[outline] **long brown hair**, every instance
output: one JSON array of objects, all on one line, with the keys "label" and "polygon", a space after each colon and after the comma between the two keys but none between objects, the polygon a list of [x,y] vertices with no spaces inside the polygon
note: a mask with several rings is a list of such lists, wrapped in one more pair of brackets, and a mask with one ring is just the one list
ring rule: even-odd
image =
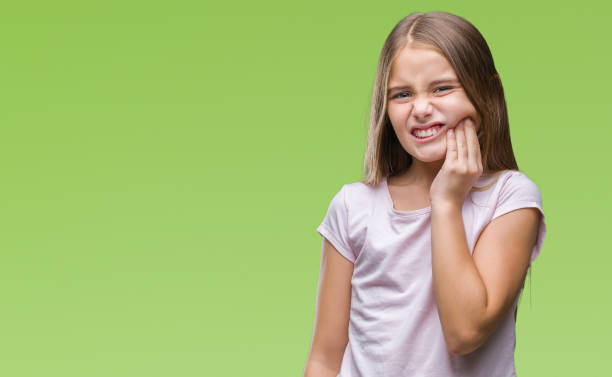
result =
[{"label": "long brown hair", "polygon": [[511,143],[506,103],[502,83],[495,67],[491,52],[483,36],[470,22],[458,16],[445,12],[411,13],[401,20],[393,29],[385,41],[379,59],[374,85],[364,163],[364,174],[366,178],[362,182],[369,185],[377,185],[384,176],[398,174],[410,167],[413,158],[404,150],[396,136],[387,113],[387,88],[391,65],[400,50],[410,43],[433,46],[447,59],[454,69],[460,83],[482,120],[478,135],[482,155],[483,175],[487,175],[507,169],[518,170]]}]

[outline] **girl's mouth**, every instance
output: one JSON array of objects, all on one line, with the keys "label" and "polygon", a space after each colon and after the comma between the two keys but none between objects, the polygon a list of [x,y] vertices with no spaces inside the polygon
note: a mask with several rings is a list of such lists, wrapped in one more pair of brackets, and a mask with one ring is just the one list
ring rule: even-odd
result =
[{"label": "girl's mouth", "polygon": [[423,143],[428,142],[433,140],[442,133],[442,131],[447,125],[436,125],[425,130],[414,130],[411,134],[414,140],[419,143]]}]

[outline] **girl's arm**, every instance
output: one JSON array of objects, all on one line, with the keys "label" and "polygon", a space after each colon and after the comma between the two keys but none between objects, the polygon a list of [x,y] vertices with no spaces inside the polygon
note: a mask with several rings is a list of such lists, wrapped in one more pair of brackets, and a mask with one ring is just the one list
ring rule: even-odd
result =
[{"label": "girl's arm", "polygon": [[468,248],[460,205],[442,202],[432,205],[432,261],[434,289],[440,319],[447,344],[452,354],[466,354],[472,352],[482,344],[507,314],[520,290],[528,267],[530,255],[536,241],[540,213],[534,208],[522,208],[497,217],[486,226],[478,240],[471,256]]},{"label": "girl's arm", "polygon": [[[431,225],[432,267],[434,290],[440,320],[447,346],[453,354],[467,354],[480,347],[508,312],[520,290],[538,234],[539,210],[534,208],[522,208],[508,212],[494,219],[485,227],[475,245],[471,256],[468,248],[462,215],[462,206],[469,191],[483,171],[482,160],[475,122],[468,116],[454,128],[447,131],[447,149],[445,161],[432,183],[430,193],[432,206]],[[538,204],[534,201],[528,201],[529,207]]]},{"label": "girl's arm", "polygon": [[348,342],[348,332],[351,296],[351,281],[354,264],[340,254],[328,240],[323,237],[323,250],[316,303],[314,329],[310,352],[304,372],[304,377],[336,377],[340,369],[345,348]]}]

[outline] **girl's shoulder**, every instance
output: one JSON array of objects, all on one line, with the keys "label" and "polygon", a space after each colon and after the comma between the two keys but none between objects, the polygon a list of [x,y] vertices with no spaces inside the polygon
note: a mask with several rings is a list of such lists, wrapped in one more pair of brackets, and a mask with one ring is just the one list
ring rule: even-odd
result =
[{"label": "girl's shoulder", "polygon": [[485,191],[494,187],[499,187],[510,184],[516,185],[519,184],[534,184],[534,182],[522,171],[511,169],[505,169],[484,174],[479,178],[472,189],[474,191]]},{"label": "girl's shoulder", "polygon": [[356,181],[347,183],[342,186],[341,190],[347,206],[354,209],[361,207],[366,207],[370,205],[374,202],[374,199],[380,195],[380,191],[383,187],[383,183],[382,181],[377,185],[370,185],[365,183],[363,179],[359,181]]},{"label": "girl's shoulder", "polygon": [[507,200],[525,200],[541,202],[541,198],[540,191],[536,183],[531,179],[522,171],[509,169],[507,170],[498,171],[488,175],[480,177],[472,189],[471,196],[472,202],[477,205],[489,207],[490,206],[496,206]]},{"label": "girl's shoulder", "polygon": [[537,184],[525,173],[521,171],[517,170],[505,170],[500,172],[499,177],[500,183],[500,187],[508,191],[509,189],[514,190],[518,189],[523,190],[531,191],[535,190],[539,190]]},{"label": "girl's shoulder", "polygon": [[529,179],[526,174],[518,170],[508,169],[496,171],[482,176],[478,179],[472,188],[469,196],[473,204],[483,207],[489,207],[498,205],[503,198],[523,193],[532,192],[537,189],[535,183]]},{"label": "girl's shoulder", "polygon": [[366,196],[370,195],[374,195],[378,192],[383,189],[385,177],[383,177],[378,184],[368,184],[365,179],[349,183],[345,185],[348,190],[352,192],[356,195]]}]

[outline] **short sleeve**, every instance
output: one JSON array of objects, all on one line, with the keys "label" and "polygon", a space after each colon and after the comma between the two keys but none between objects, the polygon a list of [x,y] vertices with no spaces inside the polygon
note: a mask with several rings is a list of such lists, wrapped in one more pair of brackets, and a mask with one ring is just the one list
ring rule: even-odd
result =
[{"label": "short sleeve", "polygon": [[344,185],[331,201],[326,214],[322,222],[317,229],[317,232],[324,237],[337,249],[340,254],[353,263],[356,258],[349,241],[348,216],[348,209],[346,199],[346,185]]},{"label": "short sleeve", "polygon": [[529,263],[530,264],[536,259],[540,252],[546,233],[546,226],[541,194],[537,185],[521,172],[514,173],[504,182],[499,194],[499,198],[491,220],[509,212],[522,208],[537,208],[541,214],[536,242],[532,251]]}]

